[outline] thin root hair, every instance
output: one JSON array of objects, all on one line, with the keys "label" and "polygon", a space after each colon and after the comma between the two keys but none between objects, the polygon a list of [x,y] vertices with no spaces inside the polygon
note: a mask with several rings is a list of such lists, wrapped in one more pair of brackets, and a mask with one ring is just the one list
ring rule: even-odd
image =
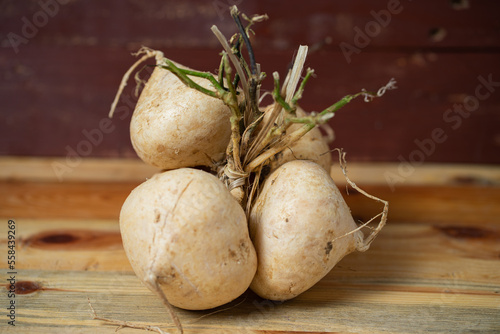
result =
[{"label": "thin root hair", "polygon": [[160,51],[151,49],[146,47],[142,47],[139,51],[132,55],[137,56],[145,54],[131,66],[124,75],[120,84],[119,88],[111,106],[110,112],[107,117],[112,118],[120,97],[121,97],[123,91],[127,84],[127,82],[131,74],[140,64],[149,59],[155,57],[158,61],[163,58],[163,53]]},{"label": "thin root hair", "polygon": [[362,252],[368,250],[371,244],[375,238],[385,225],[387,220],[389,202],[367,193],[356,185],[355,183],[351,181],[347,175],[347,163],[345,157],[346,153],[341,149],[335,149],[339,154],[339,160],[340,166],[346,180],[350,186],[365,196],[373,200],[384,204],[384,207],[382,211],[367,222],[363,224],[354,230],[346,234],[347,235],[351,234],[362,228],[367,226],[369,224],[380,216],[380,220],[378,224],[367,237],[363,240],[362,244],[357,246],[357,250]]},{"label": "thin root hair", "polygon": [[165,332],[160,328],[156,326],[146,325],[125,321],[114,319],[107,318],[98,316],[95,310],[90,301],[90,298],[87,297],[89,306],[91,311],[91,315],[93,320],[98,320],[103,321],[109,324],[118,326],[115,331],[116,332],[123,328],[129,328],[140,329],[148,331],[156,332],[160,334],[170,334],[169,332]]}]

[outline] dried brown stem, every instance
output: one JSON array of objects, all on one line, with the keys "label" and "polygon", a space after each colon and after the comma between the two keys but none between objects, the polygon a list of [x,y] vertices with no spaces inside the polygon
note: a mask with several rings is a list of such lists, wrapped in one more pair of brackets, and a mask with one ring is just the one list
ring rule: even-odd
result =
[{"label": "dried brown stem", "polygon": [[257,156],[258,156],[265,147],[267,145],[266,142],[269,142],[268,136],[272,127],[277,116],[281,113],[282,109],[281,105],[277,103],[274,103],[271,112],[270,116],[266,118],[266,123],[262,124],[262,126],[259,132],[256,137],[251,144],[247,154],[244,159],[244,164],[245,164],[251,161]]},{"label": "dried brown stem", "polygon": [[[266,120],[266,124],[262,126],[261,130],[254,141],[251,145],[247,156],[245,156],[244,162],[252,163],[253,160],[260,155],[264,154],[268,151],[263,152],[266,148],[273,140],[281,135],[286,129],[283,106],[279,103],[275,102],[270,115]],[[292,100],[294,98],[307,55],[308,46],[300,45],[292,69],[287,75],[283,88],[282,94],[285,96],[285,102],[289,104]],[[299,138],[291,137],[292,142],[288,143],[282,143],[282,146],[278,148],[277,152],[273,154],[269,153],[269,157],[279,152],[304,135],[302,134]],[[279,128],[283,130],[275,133],[272,129],[275,123],[276,121]],[[275,82],[279,82],[279,76],[277,72],[273,73]],[[251,172],[256,165],[252,165],[252,168],[245,168],[246,172]],[[284,141],[286,137],[282,139]],[[295,106],[290,107],[295,108]]]},{"label": "dried brown stem", "polygon": [[245,171],[250,172],[262,164],[275,155],[279,153],[288,147],[293,144],[311,130],[316,125],[310,124],[304,124],[304,125],[290,134],[286,135],[274,145],[270,148],[265,151],[250,162],[245,166]]},{"label": "dried brown stem", "polygon": [[180,321],[173,307],[169,302],[167,298],[162,289],[161,289],[155,276],[151,275],[148,282],[153,289],[159,296],[162,302],[169,312],[170,315],[172,319],[180,334],[183,334],[183,329]]},{"label": "dried brown stem", "polygon": [[163,58],[163,53],[160,51],[154,50],[144,47],[135,54],[138,55],[144,53],[144,55],[131,66],[124,75],[121,82],[117,93],[111,107],[108,117],[112,118],[120,97],[124,89],[131,74],[139,65],[145,61],[150,58],[156,57],[158,63],[158,60]]},{"label": "dried brown stem", "polygon": [[290,76],[290,80],[288,81],[286,86],[285,101],[288,103],[290,103],[296,91],[298,83],[299,83],[301,75],[305,62],[307,55],[308,47],[304,45],[300,45],[295,60]]},{"label": "dried brown stem", "polygon": [[240,63],[234,54],[224,35],[220,31],[217,26],[213,25],[211,29],[223,47],[236,70],[240,78],[241,83],[243,91],[247,94],[248,90],[248,85],[246,77],[242,67]]},{"label": "dried brown stem", "polygon": [[255,175],[253,184],[252,185],[249,193],[247,197],[246,212],[247,217],[249,217],[252,207],[254,200],[258,195],[259,186],[260,182],[261,174],[262,170],[262,166],[259,166],[255,171]]}]

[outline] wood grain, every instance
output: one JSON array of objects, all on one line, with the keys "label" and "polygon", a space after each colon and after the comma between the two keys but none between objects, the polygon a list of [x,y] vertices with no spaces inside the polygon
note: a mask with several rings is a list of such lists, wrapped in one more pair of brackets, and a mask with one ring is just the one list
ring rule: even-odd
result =
[{"label": "wood grain", "polygon": [[[383,177],[360,177],[359,186],[390,201],[389,222],[367,252],[349,254],[325,277],[312,288],[296,298],[286,302],[274,302],[262,299],[248,291],[232,302],[213,310],[195,311],[177,310],[187,333],[217,334],[222,333],[275,334],[294,333],[417,333],[440,332],[467,333],[473,332],[490,333],[500,332],[500,235],[498,174],[487,166],[483,171],[479,165],[468,172],[460,166],[451,169],[450,177],[442,177],[446,166],[428,166],[417,172],[418,178],[391,191]],[[132,162],[94,161],[82,164],[82,170],[75,169],[72,179],[60,182],[50,173],[36,173],[31,177],[23,171],[12,178],[5,171],[0,178],[0,222],[12,219],[16,222],[16,330],[28,333],[113,333],[118,327],[91,318],[89,302],[100,317],[158,326],[171,333],[175,332],[166,310],[155,296],[142,285],[131,269],[121,244],[118,221],[119,209],[128,192],[140,182],[136,174],[149,171]],[[364,219],[381,209],[353,190],[347,200],[355,216]],[[2,296],[6,296],[8,278],[6,256],[0,256],[0,271]],[[105,175],[116,171],[117,165],[125,169],[109,182],[102,181],[103,176],[96,176],[88,170],[99,170]],[[7,248],[7,224],[0,224],[0,253],[4,255]],[[352,164],[352,175],[361,175],[372,165]],[[25,163],[25,159],[10,158],[8,166],[13,170]],[[0,324],[0,331],[10,330],[4,318]],[[49,171],[46,159],[41,159],[41,170]],[[140,331],[124,328],[119,332],[132,334]],[[29,159],[29,165],[36,169],[35,159]],[[375,165],[376,174],[385,169]],[[384,165],[393,171],[398,165]],[[8,303],[7,298],[1,297],[0,304]],[[457,183],[457,176],[468,182]]]},{"label": "wood grain", "polygon": [[[237,3],[245,13],[269,13],[270,20],[255,26],[254,48],[259,62],[269,78],[277,70],[283,77],[297,47],[302,43],[315,50],[308,58],[306,66],[314,68],[316,77],[309,82],[301,104],[308,111],[320,111],[345,95],[363,89],[375,90],[393,77],[398,81],[399,89],[368,105],[359,101],[352,102],[330,122],[338,137],[332,147],[343,147],[353,160],[395,162],[406,159],[418,148],[414,141],[427,139],[435,128],[443,128],[448,138],[425,157],[425,162],[500,164],[498,121],[500,40],[497,3],[477,1],[459,10],[453,7],[461,1],[400,1],[403,11],[390,17],[388,24],[354,53],[349,63],[339,46],[342,42],[356,45],[356,28],[363,30],[376,20],[372,14],[387,10],[387,0],[341,2],[322,0],[313,2],[248,0],[242,1],[152,0],[145,3],[134,0],[88,1],[76,0],[60,6],[58,12],[15,52],[7,38],[12,33],[22,37],[23,18],[30,21],[41,8],[37,0],[23,1],[7,0],[0,5],[1,30],[0,67],[4,75],[0,85],[2,108],[0,115],[0,155],[34,155],[71,157],[80,147],[81,157],[135,157],[129,138],[128,126],[134,103],[132,79],[126,89],[121,111],[112,121],[113,131],[104,135],[97,145],[82,147],[88,139],[83,132],[99,129],[99,124],[106,116],[122,75],[135,60],[130,54],[143,45],[163,50],[168,57],[200,70],[213,71],[218,68],[220,47],[209,28],[214,23],[228,36],[235,32],[234,24],[228,16],[227,3]],[[489,77],[494,83],[491,94],[458,125],[443,120],[444,112],[463,103],[467,97],[475,95],[479,76]],[[436,31],[444,32],[443,38],[436,38]],[[267,80],[264,88],[269,89],[273,81]]]},{"label": "wood grain", "polygon": [[[389,224],[368,252],[349,255],[329,274],[314,287],[294,300],[282,303],[263,300],[249,292],[231,303],[215,310],[198,312],[178,311],[188,333],[221,333],[222,330],[253,333],[269,333],[261,330],[323,333],[354,331],[361,333],[369,333],[386,331],[402,333],[418,333],[432,331],[466,332],[475,329],[490,333],[500,329],[500,268],[498,264],[500,252],[500,228],[491,239],[488,234],[472,243],[465,238],[451,236],[431,224]],[[48,250],[27,246],[20,248],[19,256],[27,266],[19,268],[19,280],[38,283],[35,291],[18,296],[20,328],[43,332],[48,329],[111,332],[112,328],[89,318],[88,297],[100,316],[161,326],[168,329],[170,323],[162,305],[136,278],[125,260],[118,266],[110,261],[115,255],[114,250],[102,250],[96,258],[100,263],[99,267],[81,268],[82,253],[89,257],[95,256],[90,246],[87,251],[71,249]],[[30,239],[47,221],[34,219],[17,221],[24,238]],[[70,221],[76,226],[86,223],[91,231],[102,234],[104,228],[117,227],[116,221],[103,221],[91,223],[80,221]],[[58,254],[60,258],[75,259],[74,263],[58,267],[43,261]],[[35,265],[37,257],[43,265]]]},{"label": "wood grain", "polygon": [[[133,181],[142,182],[159,171],[159,169],[148,165],[137,158],[133,159],[108,159],[90,158],[83,159],[77,164],[72,164],[68,162],[67,158],[41,157],[24,157],[0,156],[0,180],[7,181],[22,181],[75,182],[86,182],[91,181],[114,182]],[[58,169],[62,167],[63,172],[58,173]]]},{"label": "wood grain", "polygon": [[[113,219],[117,217],[123,202],[133,188],[158,171],[137,160],[84,159],[82,163],[60,181],[51,166],[55,163],[65,164],[65,158],[21,158],[7,157],[0,160],[0,216],[9,216],[21,218],[78,218]],[[500,195],[498,188],[500,181],[500,169],[494,166],[448,165],[425,164],[417,168],[401,182],[389,185],[386,177],[387,173],[398,175],[399,164],[376,163],[356,163],[347,165],[349,177],[366,191],[390,202],[390,222],[417,221],[468,223],[482,224],[500,221]],[[332,166],[331,175],[344,195],[355,217],[365,221],[381,211],[380,205],[366,198],[354,190],[346,190],[344,177],[337,166]]]},{"label": "wood grain", "polygon": [[[109,219],[118,217],[121,206],[128,195],[140,182],[73,182],[61,183],[39,182],[35,183],[23,182],[0,182],[0,216],[24,218],[42,217],[51,218],[88,218]],[[393,192],[385,185],[368,185],[362,187],[365,191],[390,202],[390,209],[389,220],[394,222],[407,221],[419,221],[467,223],[498,222],[500,215],[500,194],[497,187],[457,186],[453,187],[413,186],[400,186]],[[366,198],[353,190],[345,198],[350,207],[355,218],[365,221],[374,216],[382,210],[381,205]],[[346,195],[345,187],[339,183],[339,189]]]},{"label": "wood grain", "polygon": [[[445,187],[421,186],[402,186],[392,191],[383,186],[363,186],[362,188],[370,194],[389,201],[390,205],[389,222],[414,221],[420,222],[424,221],[435,222],[473,223],[481,225],[483,223],[500,223],[500,194],[497,188],[466,186]],[[369,200],[355,191],[348,190],[350,195],[346,196],[347,192],[343,186],[339,187],[351,209],[353,216],[365,221],[379,213],[382,207],[380,203]]]},{"label": "wood grain", "polygon": [[[59,176],[55,168],[62,165],[68,165],[67,158],[55,157],[24,157],[0,156],[0,181],[71,182],[87,182],[91,181],[108,182],[142,182],[159,171],[156,167],[149,166],[138,158],[122,159],[100,158],[86,158],[67,172]],[[380,185],[387,184],[390,189],[389,181],[392,181],[395,188],[401,185],[409,185],[452,186],[459,185],[496,186],[500,185],[500,168],[495,165],[449,164],[440,164],[426,163],[415,167],[410,171],[400,163],[362,162],[348,162],[348,173],[350,178],[357,183],[365,185]],[[338,157],[337,152],[332,152],[334,163],[331,169],[331,175],[335,182],[339,184],[345,183],[345,179],[336,161]],[[402,179],[394,178],[398,176]]]},{"label": "wood grain", "polygon": [[1,184],[0,195],[2,202],[0,210],[0,215],[23,218],[24,217],[70,218],[74,217],[85,218],[113,218],[118,216],[122,204],[132,189],[136,187],[141,182],[127,183],[104,183],[93,182],[56,183],[44,182],[35,183],[23,182],[9,182]]},{"label": "wood grain", "polygon": [[18,226],[18,246],[17,253],[21,260],[16,268],[21,269],[34,269],[43,270],[49,268],[53,270],[104,271],[131,271],[131,267],[124,253],[117,219],[110,220],[94,219],[21,219],[15,219]]}]

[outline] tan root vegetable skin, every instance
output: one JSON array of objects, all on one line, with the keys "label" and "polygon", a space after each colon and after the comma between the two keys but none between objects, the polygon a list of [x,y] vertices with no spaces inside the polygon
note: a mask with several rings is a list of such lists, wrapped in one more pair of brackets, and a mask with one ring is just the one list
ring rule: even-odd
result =
[{"label": "tan root vegetable skin", "polygon": [[245,213],[223,184],[214,176],[206,172],[188,168],[181,168],[156,175],[133,190],[124,203],[120,215],[120,228],[126,254],[137,276],[153,291],[156,279],[170,304],[184,309],[197,310],[213,308],[231,301],[241,295],[248,287],[255,273],[257,264],[256,253],[249,237]]},{"label": "tan root vegetable skin", "polygon": [[[346,255],[356,250],[366,251],[387,220],[388,203],[363,191],[347,177],[345,154],[339,149],[339,162],[347,183],[363,195],[384,205],[383,212],[357,227],[343,198],[330,176],[331,159],[329,141],[317,127],[325,126],[338,110],[357,97],[363,97],[367,102],[396,87],[394,78],[375,92],[363,89],[357,93],[346,95],[320,112],[308,114],[298,106],[307,82],[314,74],[314,69],[304,69],[309,47],[299,46],[292,66],[282,82],[278,72],[272,72],[274,87],[270,93],[274,102],[261,113],[262,83],[266,75],[256,61],[248,34],[254,24],[266,19],[267,15],[242,16],[235,5],[229,11],[239,31],[228,40],[215,25],[210,28],[222,46],[221,59],[216,75],[189,69],[165,57],[161,51],[143,47],[136,53],[140,57],[124,75],[110,110],[111,118],[131,74],[146,60],[154,58],[156,65],[140,96],[131,119],[130,136],[135,151],[143,161],[166,171],[155,175],[132,191],[123,204],[119,219],[124,249],[136,275],[153,292],[159,296],[181,334],[183,330],[173,306],[190,310],[204,310],[220,306],[236,299],[249,288],[265,299],[286,300],[296,297],[316,284]],[[140,328],[164,333],[161,328],[97,317],[94,311],[94,317],[124,327]],[[369,226],[378,216],[381,220],[376,227]],[[371,230],[366,238],[361,231],[364,227]]]},{"label": "tan root vegetable skin", "polygon": [[[131,119],[130,130],[131,141],[136,152],[141,159],[147,163],[162,169],[172,169],[184,167],[207,166],[212,166],[214,161],[218,161],[224,158],[231,133],[229,118],[231,110],[219,99],[208,96],[187,86],[171,72],[156,66],[141,94]],[[193,77],[193,81],[206,88],[210,88],[210,84],[205,79]]]},{"label": "tan root vegetable skin", "polygon": [[274,300],[285,300],[293,298],[311,287],[327,274],[342,258],[363,244],[363,233],[359,231],[348,234],[357,228],[349,209],[330,176],[324,169],[314,162],[295,160],[282,165],[267,178],[251,212],[249,224],[250,234],[256,250],[259,262],[257,272],[250,288],[263,298]]}]

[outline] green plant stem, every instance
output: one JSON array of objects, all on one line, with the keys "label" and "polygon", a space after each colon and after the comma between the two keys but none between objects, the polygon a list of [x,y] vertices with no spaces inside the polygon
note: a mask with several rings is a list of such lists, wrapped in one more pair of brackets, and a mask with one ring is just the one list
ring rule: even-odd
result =
[{"label": "green plant stem", "polygon": [[274,88],[272,94],[273,98],[275,101],[274,107],[265,123],[251,146],[247,156],[245,157],[244,161],[247,162],[251,161],[267,147],[272,141],[274,139],[281,135],[284,131],[280,131],[281,126],[277,128],[274,124],[276,120],[284,108],[289,113],[295,114],[296,107],[289,106],[281,94],[281,90],[279,76],[277,72],[273,72]]},{"label": "green plant stem", "polygon": [[[189,87],[197,90],[209,96],[213,97],[218,98],[222,97],[225,93],[224,89],[214,77],[211,73],[203,72],[180,68],[176,66],[173,62],[166,58],[164,58],[164,62],[168,65],[157,65],[162,68],[170,71],[174,74],[185,84]],[[189,76],[200,77],[209,80],[212,84],[217,91],[213,91],[205,88],[193,81]]]},{"label": "green plant stem", "polygon": [[[308,68],[306,75],[302,81],[299,87],[291,100],[292,105],[289,105],[285,100],[281,94],[280,82],[279,81],[279,77],[276,73],[273,77],[274,81],[273,97],[276,103],[280,105],[284,110],[293,115],[295,115],[296,109],[296,105],[297,101],[301,98],[306,84],[309,79],[314,72],[314,71]],[[290,124],[288,121],[287,121],[277,127],[270,127],[265,134],[265,137],[260,141],[259,146],[258,152],[262,151],[273,139],[278,137],[282,135],[286,130]],[[274,120],[270,120],[270,123],[274,123]],[[278,117],[278,113],[274,116]],[[305,121],[302,123],[306,123]]]},{"label": "green plant stem", "polygon": [[[286,148],[292,145],[316,126],[327,122],[333,116],[335,112],[360,95],[376,97],[376,93],[363,91],[352,95],[348,95],[324,110],[321,113],[307,117],[295,118],[289,118],[287,121],[291,123],[303,123],[304,125],[298,129],[280,139],[277,143],[248,163],[245,167],[245,171],[249,172],[263,164],[269,159],[282,151]],[[284,107],[285,111],[287,107],[292,108],[282,99],[279,98],[275,100]],[[277,134],[283,133],[279,129],[275,129]],[[279,86],[275,86],[275,91],[279,91]],[[281,96],[278,93],[277,96]]]},{"label": "green plant stem", "polygon": [[[243,172],[242,168],[239,148],[241,138],[239,124],[242,116],[239,109],[236,90],[231,81],[231,75],[232,71],[228,61],[227,53],[223,52],[221,68],[225,77],[228,87],[227,91],[222,85],[224,78],[219,77],[219,82],[211,73],[195,71],[178,67],[173,62],[168,59],[164,58],[165,65],[158,65],[162,68],[170,71],[174,74],[185,84],[189,87],[195,89],[200,92],[212,97],[221,99],[231,110],[231,115],[230,119],[232,135],[232,145],[228,145],[227,155],[232,157],[235,167],[238,172]],[[210,82],[216,90],[214,91],[205,88],[193,81],[189,76],[199,77],[210,81]]]},{"label": "green plant stem", "polygon": [[224,59],[224,70],[226,77],[226,81],[228,85],[229,92],[225,93],[224,100],[225,104],[229,106],[231,110],[231,115],[230,120],[232,136],[231,134],[232,145],[227,153],[228,156],[232,156],[235,167],[237,172],[243,172],[242,163],[241,165],[240,148],[241,137],[240,128],[240,123],[242,116],[238,103],[236,90],[231,81],[231,75],[232,71],[227,56]]},{"label": "green plant stem", "polygon": [[218,81],[220,86],[223,87],[224,87],[224,58],[228,56],[223,55],[221,58],[221,60],[218,71]]},{"label": "green plant stem", "polygon": [[297,103],[300,98],[301,100],[305,87],[305,86],[310,78],[314,73],[314,70],[309,68],[308,68],[305,76],[296,92],[291,101],[292,106],[295,106]]},{"label": "green plant stem", "polygon": [[273,98],[277,103],[281,105],[281,107],[287,111],[287,112],[291,113],[295,112],[295,109],[287,103],[281,94],[280,82],[279,81],[279,77],[275,72],[273,76],[274,82],[274,88],[272,94]]}]

